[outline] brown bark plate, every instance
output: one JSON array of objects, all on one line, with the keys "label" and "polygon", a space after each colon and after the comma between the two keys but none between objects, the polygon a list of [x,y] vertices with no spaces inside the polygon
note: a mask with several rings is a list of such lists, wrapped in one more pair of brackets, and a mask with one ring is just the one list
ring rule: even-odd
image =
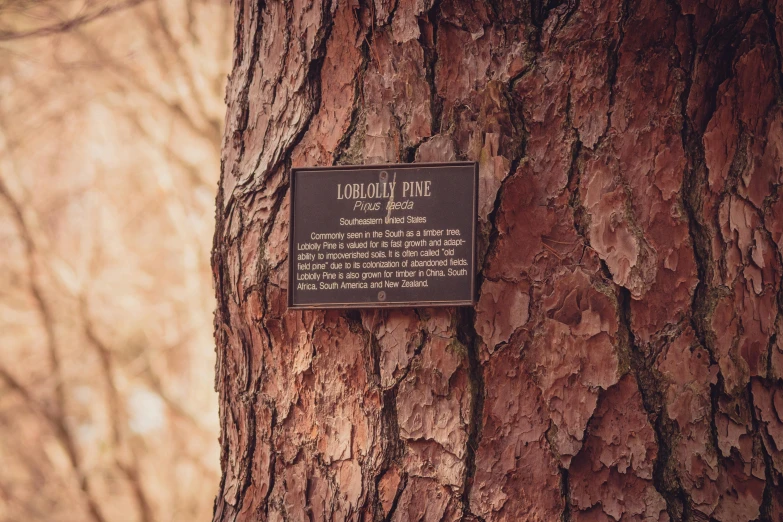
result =
[{"label": "brown bark plate", "polygon": [[478,165],[474,162],[452,162],[386,165],[293,168],[291,175],[288,306],[292,309],[475,305],[475,236],[477,209]]}]

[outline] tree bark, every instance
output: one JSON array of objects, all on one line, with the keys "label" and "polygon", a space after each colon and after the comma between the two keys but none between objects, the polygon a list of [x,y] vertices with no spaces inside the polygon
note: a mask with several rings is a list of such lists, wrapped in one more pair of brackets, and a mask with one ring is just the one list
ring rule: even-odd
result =
[{"label": "tree bark", "polygon": [[[215,319],[223,476],[215,506],[214,521],[279,520],[493,520],[715,520],[720,521],[783,520],[783,306],[780,288],[783,265],[783,108],[780,42],[783,37],[783,1],[610,0],[550,1],[394,0],[266,3],[236,0],[234,62],[227,93],[228,107],[212,264],[218,304]],[[288,312],[286,308],[289,173],[292,166],[458,160],[480,162],[478,306],[466,308]]]}]

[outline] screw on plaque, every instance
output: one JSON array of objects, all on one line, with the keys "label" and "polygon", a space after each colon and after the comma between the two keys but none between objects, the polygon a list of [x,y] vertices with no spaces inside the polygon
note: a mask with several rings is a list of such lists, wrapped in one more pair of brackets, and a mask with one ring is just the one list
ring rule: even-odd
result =
[{"label": "screw on plaque", "polygon": [[377,296],[378,300],[381,301],[385,301],[386,299],[386,295],[385,291],[380,291]]},{"label": "screw on plaque", "polygon": [[386,171],[381,171],[379,177],[381,182],[382,181],[386,181],[388,178],[388,172]]}]

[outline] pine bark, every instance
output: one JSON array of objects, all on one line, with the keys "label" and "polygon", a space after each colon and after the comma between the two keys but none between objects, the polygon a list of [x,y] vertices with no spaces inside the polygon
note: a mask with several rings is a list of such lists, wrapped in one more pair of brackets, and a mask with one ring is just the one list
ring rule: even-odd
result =
[{"label": "pine bark", "polygon": [[[227,114],[212,263],[218,304],[215,319],[222,475],[213,521],[285,520],[440,521],[467,520],[652,520],[783,521],[783,197],[783,115],[782,78],[783,0],[638,0],[515,1],[511,0],[386,0],[257,2],[236,0],[234,62],[227,91]],[[290,312],[286,310],[289,173],[292,166],[472,160],[480,162],[478,306],[470,308]]]}]

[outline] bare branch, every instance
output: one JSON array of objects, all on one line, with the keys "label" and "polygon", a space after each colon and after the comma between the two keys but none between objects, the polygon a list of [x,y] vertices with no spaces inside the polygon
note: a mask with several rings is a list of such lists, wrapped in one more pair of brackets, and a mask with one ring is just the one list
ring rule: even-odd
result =
[{"label": "bare branch", "polygon": [[58,346],[54,328],[54,318],[43,293],[36,269],[36,246],[23,212],[21,204],[14,198],[1,177],[0,180],[0,196],[10,208],[25,248],[25,254],[28,270],[28,283],[45,331],[51,368],[55,383],[54,388],[55,393],[56,411],[47,412],[39,407],[32,407],[37,404],[29,392],[5,370],[0,371],[0,375],[9,385],[13,389],[20,393],[33,410],[43,414],[52,426],[66,452],[86,502],[90,515],[94,522],[105,522],[90,487],[88,479],[82,468],[81,461],[76,443],[66,421],[66,405]]},{"label": "bare branch", "polygon": [[107,393],[108,416],[111,424],[113,443],[115,447],[115,462],[117,466],[125,476],[133,490],[142,522],[151,522],[153,518],[151,506],[144,490],[140,476],[138,458],[133,448],[129,446],[130,456],[126,463],[116,451],[125,441],[125,435],[124,430],[126,414],[123,404],[121,400],[114,376],[112,350],[98,337],[88,313],[86,300],[83,295],[80,299],[80,309],[85,337],[95,349],[101,362]]},{"label": "bare branch", "polygon": [[88,13],[59,23],[27,31],[18,32],[0,31],[0,41],[9,41],[30,38],[45,37],[60,33],[67,32],[73,29],[98,19],[138,5],[146,0],[126,0],[126,1],[104,7],[92,13]]},{"label": "bare branch", "polygon": [[196,134],[210,142],[214,147],[218,148],[221,141],[220,130],[209,123],[205,127],[195,120],[185,109],[181,101],[168,99],[157,86],[151,85],[127,66],[111,57],[108,52],[99,45],[88,35],[82,32],[75,32],[75,36],[98,57],[99,61],[104,64],[105,68],[119,77],[122,81],[115,84],[116,90],[127,91],[129,86],[136,90],[145,94],[172,113],[177,119]]},{"label": "bare branch", "polygon": [[54,417],[40,402],[36,400],[25,386],[19,381],[6,369],[2,366],[0,366],[0,379],[5,382],[7,387],[18,394],[23,400],[30,410],[46,419],[51,424],[57,423]]},{"label": "bare branch", "polygon": [[32,395],[26,387],[4,368],[0,365],[0,378],[14,391],[19,394],[30,410],[44,418],[47,422],[66,452],[70,464],[77,478],[82,495],[87,505],[88,511],[93,522],[107,522],[99,509],[97,501],[92,493],[89,480],[82,467],[75,443],[64,417],[56,413],[47,411]]}]

